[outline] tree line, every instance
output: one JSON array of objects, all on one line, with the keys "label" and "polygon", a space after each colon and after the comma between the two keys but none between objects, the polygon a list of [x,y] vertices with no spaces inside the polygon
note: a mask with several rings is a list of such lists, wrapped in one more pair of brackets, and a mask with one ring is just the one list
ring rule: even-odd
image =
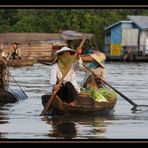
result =
[{"label": "tree line", "polygon": [[104,28],[118,21],[125,20],[127,20],[127,15],[148,15],[148,10],[146,9],[122,9],[118,8],[114,9],[104,9],[100,8],[95,9],[91,8],[87,9],[65,8],[67,9],[61,8],[53,8],[55,9],[50,8],[46,9],[42,8],[35,9],[15,9],[9,8],[11,9],[0,9],[0,21],[1,19],[0,28],[0,33],[13,32],[17,32],[21,33],[26,32],[34,32],[53,33],[57,33],[62,30],[72,30],[87,33],[93,33],[95,34],[97,38],[97,42],[100,48],[103,48],[104,42]]}]

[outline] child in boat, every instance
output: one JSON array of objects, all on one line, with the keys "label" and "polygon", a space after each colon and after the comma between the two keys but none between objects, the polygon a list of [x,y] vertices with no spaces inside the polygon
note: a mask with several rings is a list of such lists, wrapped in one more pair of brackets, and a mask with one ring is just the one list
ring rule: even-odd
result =
[{"label": "child in boat", "polygon": [[76,52],[78,53],[77,59],[72,65],[69,71],[65,77],[63,82],[61,87],[60,85],[59,87],[58,83],[61,79],[71,60],[73,55],[71,55],[75,53],[75,50],[71,49],[67,47],[64,47],[59,50],[55,52],[53,56],[57,58],[57,60],[55,64],[51,67],[50,82],[50,92],[55,91],[58,93],[56,94],[61,100],[70,104],[70,105],[74,105],[74,100],[78,93],[80,93],[80,87],[77,82],[76,79],[76,75],[75,71],[79,69],[79,67],[82,67],[82,60],[80,56],[82,49],[81,48],[77,48]]}]

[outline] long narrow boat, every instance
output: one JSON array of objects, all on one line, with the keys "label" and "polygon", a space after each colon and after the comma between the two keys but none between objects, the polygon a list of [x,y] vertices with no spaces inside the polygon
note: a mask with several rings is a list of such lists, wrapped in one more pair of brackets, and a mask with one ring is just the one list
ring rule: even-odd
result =
[{"label": "long narrow boat", "polygon": [[[70,104],[60,101],[58,97],[55,97],[53,102],[53,106],[55,104],[54,108],[56,108],[56,113],[54,113],[52,112],[53,108],[51,107],[48,112],[48,115],[64,114],[77,115],[105,115],[110,113],[114,108],[116,104],[117,99],[117,95],[116,95],[110,99],[111,98],[108,98],[108,102],[96,102],[92,97],[83,95],[84,94],[81,94],[77,96],[75,100],[76,100],[76,105],[72,106]],[[41,97],[43,106],[45,107],[49,98],[52,96],[50,95],[44,95]],[[107,91],[111,91],[107,88],[106,89]]]},{"label": "long narrow boat", "polygon": [[41,58],[36,60],[38,61],[36,62],[46,65],[52,65],[53,61],[54,60],[50,58],[48,59]]},{"label": "long narrow boat", "polygon": [[18,59],[20,60],[8,60],[7,62],[9,66],[17,67],[22,66],[32,66],[35,62],[36,64],[36,60],[22,59]]}]

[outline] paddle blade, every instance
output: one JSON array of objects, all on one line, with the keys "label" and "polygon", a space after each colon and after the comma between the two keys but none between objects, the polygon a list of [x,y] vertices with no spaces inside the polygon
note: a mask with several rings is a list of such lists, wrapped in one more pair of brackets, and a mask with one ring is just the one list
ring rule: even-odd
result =
[{"label": "paddle blade", "polygon": [[141,111],[148,110],[148,105],[137,105],[132,108],[130,109],[133,110],[133,112]]}]

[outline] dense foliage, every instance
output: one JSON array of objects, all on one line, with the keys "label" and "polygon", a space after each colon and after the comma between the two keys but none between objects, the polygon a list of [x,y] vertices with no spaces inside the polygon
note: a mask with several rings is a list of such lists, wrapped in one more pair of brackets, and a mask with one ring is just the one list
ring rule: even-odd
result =
[{"label": "dense foliage", "polygon": [[67,29],[88,33],[95,33],[97,37],[97,42],[100,48],[102,48],[104,44],[104,28],[118,21],[127,19],[127,15],[146,15],[148,14],[148,10],[146,9],[92,9],[71,9],[73,8],[63,9],[65,8],[60,9],[54,8],[56,9],[47,8],[49,9],[43,9],[39,8],[41,9],[0,9],[0,18],[1,22],[0,27],[0,31],[1,33],[10,32],[41,32],[52,33],[56,33],[62,30],[67,30]]}]

